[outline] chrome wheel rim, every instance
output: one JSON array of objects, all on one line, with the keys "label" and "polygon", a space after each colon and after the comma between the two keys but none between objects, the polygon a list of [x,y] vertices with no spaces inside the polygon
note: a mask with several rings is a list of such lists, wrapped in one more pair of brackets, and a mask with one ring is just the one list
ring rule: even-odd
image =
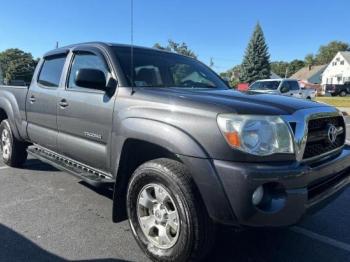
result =
[{"label": "chrome wheel rim", "polygon": [[164,249],[168,249],[174,246],[177,242],[180,230],[180,223],[178,211],[174,201],[170,194],[163,186],[156,184],[148,184],[140,191],[137,202],[137,213],[138,221],[143,232],[147,239],[158,248]]},{"label": "chrome wheel rim", "polygon": [[7,129],[3,129],[1,136],[1,143],[2,155],[4,159],[9,159],[11,151],[11,144],[9,131]]}]

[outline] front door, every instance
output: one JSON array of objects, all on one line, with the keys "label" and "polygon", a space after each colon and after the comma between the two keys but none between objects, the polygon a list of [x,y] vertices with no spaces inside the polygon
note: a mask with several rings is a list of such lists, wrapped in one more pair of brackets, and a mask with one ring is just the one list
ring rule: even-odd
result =
[{"label": "front door", "polygon": [[66,58],[66,54],[62,55],[58,55],[47,57],[42,60],[38,77],[33,80],[28,92],[26,104],[27,119],[28,123],[27,129],[28,135],[31,141],[54,151],[57,151],[57,136],[58,132],[57,127],[57,105],[58,91],[61,81],[61,77]]},{"label": "front door", "polygon": [[76,86],[75,79],[76,74],[79,69],[98,69],[104,72],[107,79],[111,74],[110,68],[106,62],[105,58],[97,52],[82,51],[76,50],[73,55],[71,65],[68,74],[66,86],[65,90],[60,91],[59,96],[58,116],[57,120],[59,133],[58,138],[58,144],[59,150],[62,154],[90,166],[107,172],[110,164],[108,156],[110,155],[108,145],[110,141],[112,128],[112,121],[114,102],[114,96],[107,95],[104,91]]},{"label": "front door", "polygon": [[299,85],[297,81],[287,81],[289,84],[290,91],[290,95],[294,97],[300,98],[302,97],[302,93]]}]

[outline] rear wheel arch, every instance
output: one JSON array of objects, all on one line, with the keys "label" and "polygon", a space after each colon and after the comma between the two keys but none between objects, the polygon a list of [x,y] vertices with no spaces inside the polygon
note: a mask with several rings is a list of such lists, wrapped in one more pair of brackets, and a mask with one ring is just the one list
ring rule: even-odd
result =
[{"label": "rear wheel arch", "polygon": [[9,123],[10,126],[14,136],[19,140],[23,140],[20,135],[18,130],[14,113],[11,103],[9,101],[2,97],[0,97],[0,122],[6,119],[8,119]]}]

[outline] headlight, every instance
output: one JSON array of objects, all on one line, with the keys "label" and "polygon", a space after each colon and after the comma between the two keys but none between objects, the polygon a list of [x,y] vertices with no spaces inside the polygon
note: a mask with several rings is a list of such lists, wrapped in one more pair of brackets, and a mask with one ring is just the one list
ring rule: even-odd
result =
[{"label": "headlight", "polygon": [[227,114],[220,114],[217,119],[218,125],[226,140],[231,147],[255,155],[270,155],[276,153],[292,153],[294,152],[292,136],[287,124],[278,116],[241,115]]}]

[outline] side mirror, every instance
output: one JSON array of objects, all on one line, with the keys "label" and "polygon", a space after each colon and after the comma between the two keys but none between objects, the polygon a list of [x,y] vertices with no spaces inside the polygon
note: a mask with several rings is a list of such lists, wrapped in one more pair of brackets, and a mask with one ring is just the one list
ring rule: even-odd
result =
[{"label": "side mirror", "polygon": [[283,93],[286,93],[290,91],[289,87],[287,86],[282,86],[280,90],[282,94]]},{"label": "side mirror", "polygon": [[77,71],[75,79],[75,84],[80,87],[82,87],[100,90],[106,91],[106,77],[104,73],[101,70],[95,69],[82,68]]}]

